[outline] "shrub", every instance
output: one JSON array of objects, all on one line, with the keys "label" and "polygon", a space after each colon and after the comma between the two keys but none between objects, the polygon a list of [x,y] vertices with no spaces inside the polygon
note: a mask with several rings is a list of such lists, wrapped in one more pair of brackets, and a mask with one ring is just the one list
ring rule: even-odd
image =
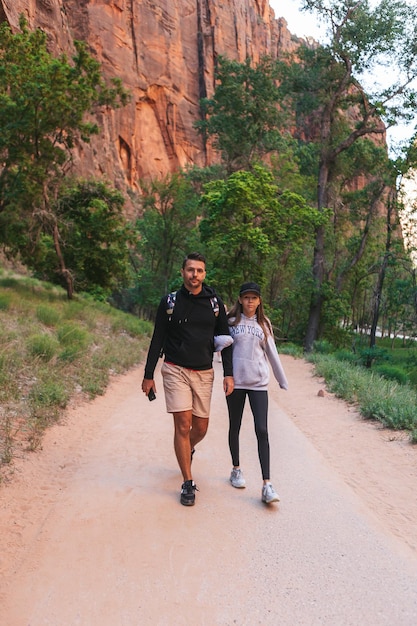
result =
[{"label": "shrub", "polygon": [[417,352],[414,350],[412,350],[407,353],[406,361],[407,365],[408,366],[412,368],[415,367],[417,368]]},{"label": "shrub", "polygon": [[408,379],[410,383],[413,387],[417,387],[417,368],[414,368],[408,372]]},{"label": "shrub", "polygon": [[373,371],[365,368],[340,361],[329,355],[314,355],[309,355],[309,360],[315,364],[316,374],[324,377],[329,390],[345,400],[357,403],[360,412],[363,417],[369,419],[377,419],[389,428],[413,430],[417,428],[417,392],[408,385],[400,385],[395,381],[385,379]]},{"label": "shrub", "polygon": [[314,362],[316,374],[324,378],[329,389],[333,394],[350,402],[357,402],[362,386],[367,383],[365,380],[366,371],[356,366],[337,360],[331,355],[311,355],[309,359]]},{"label": "shrub", "polygon": [[57,331],[58,341],[59,339],[60,344],[68,347],[75,346],[79,349],[87,348],[92,339],[89,333],[85,329],[78,325],[73,323],[66,323],[59,327]]},{"label": "shrub", "polygon": [[328,341],[332,346],[339,348],[344,348],[350,346],[352,343],[352,339],[353,335],[351,330],[336,326],[334,326],[325,331],[324,341]]},{"label": "shrub", "polygon": [[404,385],[408,382],[408,376],[406,372],[401,368],[397,366],[386,364],[381,364],[376,367],[375,370],[379,375],[385,378],[390,380],[394,380]]},{"label": "shrub", "polygon": [[390,358],[388,351],[386,349],[375,346],[371,348],[360,349],[359,354],[358,362],[363,365],[370,367],[376,363],[379,363],[383,361],[388,361]]},{"label": "shrub", "polygon": [[69,396],[69,392],[64,383],[52,381],[47,381],[45,382],[41,382],[33,386],[29,394],[29,401],[32,407],[51,407],[55,406],[61,408],[65,408],[68,402]]},{"label": "shrub", "polygon": [[33,356],[40,358],[45,361],[50,361],[55,355],[57,353],[58,345],[57,341],[52,337],[46,334],[38,334],[36,335],[32,335],[28,340],[27,345],[29,353]]},{"label": "shrub", "polygon": [[9,309],[11,300],[11,296],[8,294],[0,294],[0,310],[2,310],[4,311]]},{"label": "shrub", "polygon": [[357,363],[358,359],[357,355],[353,352],[350,350],[345,349],[341,350],[337,350],[334,354],[334,356],[337,360],[342,361],[346,361],[350,363],[355,364]]},{"label": "shrub", "polygon": [[76,358],[78,358],[82,352],[82,350],[79,345],[71,345],[73,346],[68,346],[64,348],[65,349],[61,351],[59,355],[59,360],[65,362],[69,363],[73,362]]},{"label": "shrub", "polygon": [[0,286],[5,287],[7,288],[18,287],[19,283],[18,279],[11,277],[3,277],[1,278],[0,279]]},{"label": "shrub", "polygon": [[[78,322],[84,322],[87,327],[91,330],[95,329],[96,326],[100,303],[93,303],[91,300],[91,305],[88,300],[82,301],[74,300],[70,302],[67,302],[63,312],[64,317],[68,320],[72,320],[74,319]],[[107,307],[107,314],[111,313],[110,307]]]},{"label": "shrub", "polygon": [[314,342],[313,347],[313,351],[320,354],[328,354],[333,353],[334,349],[331,343],[327,340],[323,339],[324,340],[319,340]]},{"label": "shrub", "polygon": [[60,316],[56,309],[43,305],[39,305],[36,310],[36,316],[39,321],[45,325],[51,327],[56,325],[60,321]]},{"label": "shrub", "polygon": [[376,419],[383,423],[387,427],[395,429],[406,429],[411,430],[417,427],[417,396],[414,390],[405,386],[399,387],[397,383],[380,378],[379,383],[371,385],[364,390],[359,402],[361,414],[366,418]]},{"label": "shrub", "polygon": [[282,343],[278,343],[278,350],[281,354],[285,354],[297,358],[301,358],[303,355],[303,349],[302,347],[290,342],[284,342]]}]

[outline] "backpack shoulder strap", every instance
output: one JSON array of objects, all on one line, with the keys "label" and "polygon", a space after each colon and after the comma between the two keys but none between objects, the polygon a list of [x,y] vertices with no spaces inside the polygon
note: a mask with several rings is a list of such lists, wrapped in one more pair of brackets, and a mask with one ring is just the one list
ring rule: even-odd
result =
[{"label": "backpack shoulder strap", "polygon": [[167,295],[166,304],[166,312],[169,317],[170,321],[174,310],[177,295],[177,291],[173,291]]},{"label": "backpack shoulder strap", "polygon": [[219,304],[217,296],[212,296],[214,297],[210,298],[212,309],[215,316],[216,318],[219,314]]},{"label": "backpack shoulder strap", "polygon": [[[166,300],[166,312],[169,317],[169,320],[171,320],[175,305],[178,291],[173,291],[168,294]],[[211,305],[214,315],[217,317],[219,314],[219,304],[217,296],[214,296],[210,298]]]}]

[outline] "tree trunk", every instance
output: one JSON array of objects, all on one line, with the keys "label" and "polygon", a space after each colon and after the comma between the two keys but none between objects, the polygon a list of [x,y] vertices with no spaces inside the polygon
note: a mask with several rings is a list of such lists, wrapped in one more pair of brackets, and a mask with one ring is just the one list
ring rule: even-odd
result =
[{"label": "tree trunk", "polygon": [[[376,344],[376,335],[378,324],[382,293],[387,268],[389,259],[392,240],[392,226],[391,221],[394,205],[396,201],[396,190],[394,187],[390,193],[387,202],[386,235],[385,250],[383,260],[378,275],[377,285],[375,289],[372,322],[371,327],[369,347],[374,348]],[[368,357],[367,367],[371,367],[371,356]]]},{"label": "tree trunk", "polygon": [[74,284],[73,277],[71,273],[66,267],[61,248],[60,244],[60,240],[58,227],[56,222],[53,227],[53,237],[54,245],[59,264],[60,269],[60,273],[63,277],[65,281],[66,285],[67,295],[68,300],[71,300],[73,298],[74,290]]},{"label": "tree trunk", "polygon": [[[313,287],[310,304],[309,317],[306,332],[304,346],[305,352],[311,352],[314,342],[318,338],[321,317],[322,307],[324,300],[322,289],[325,274],[324,265],[325,258],[324,257],[325,229],[323,225],[319,225],[316,231],[316,239],[314,251],[312,271]],[[326,206],[327,200],[327,188],[329,173],[329,167],[326,159],[322,159],[319,172],[318,195],[318,210],[320,211]]]},{"label": "tree trunk", "polygon": [[304,348],[307,353],[312,350],[314,342],[317,339],[319,331],[322,307],[323,303],[322,286],[324,278],[324,226],[319,226],[316,235],[316,243],[314,252],[312,272],[313,282],[313,290],[311,295],[309,315],[308,323],[305,338],[305,343]]},{"label": "tree trunk", "polygon": [[[64,279],[66,286],[68,300],[72,300],[74,293],[74,281],[71,272],[67,269],[61,247],[60,241],[60,237],[56,214],[51,209],[49,198],[49,192],[45,181],[43,188],[43,193],[44,209],[42,215],[43,219],[48,225],[48,229],[51,229],[53,238],[55,251],[57,256],[59,267],[59,272]],[[55,199],[56,201],[57,193],[57,186],[54,190]]]}]

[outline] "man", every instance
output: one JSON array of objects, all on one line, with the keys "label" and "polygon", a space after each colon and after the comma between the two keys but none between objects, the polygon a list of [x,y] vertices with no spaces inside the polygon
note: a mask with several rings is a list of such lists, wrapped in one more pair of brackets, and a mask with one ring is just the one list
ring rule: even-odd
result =
[{"label": "man", "polygon": [[[213,365],[214,335],[230,335],[224,304],[214,291],[203,282],[206,276],[206,264],[204,255],[195,252],[190,254],[184,259],[181,271],[183,283],[173,299],[171,295],[165,296],[161,299],[157,312],[154,330],[146,362],[142,389],[145,394],[156,393],[154,371],[162,349],[166,355],[161,370],[163,381],[167,413],[173,413],[174,427],[174,448],[183,479],[180,498],[181,503],[186,506],[194,505],[196,485],[192,477],[191,462],[195,447],[204,437],[207,432],[214,375]],[[224,377],[223,386],[226,396],[233,392],[233,378],[231,346],[222,351]]]}]

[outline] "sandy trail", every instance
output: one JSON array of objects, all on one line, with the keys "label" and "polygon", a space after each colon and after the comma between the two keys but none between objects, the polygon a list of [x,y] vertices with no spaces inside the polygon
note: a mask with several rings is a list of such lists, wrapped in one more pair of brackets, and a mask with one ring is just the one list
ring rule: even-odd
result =
[{"label": "sandy trail", "polygon": [[226,407],[221,387],[221,365],[215,362],[216,376],[211,421],[207,437],[198,447],[193,466],[198,487],[196,507],[189,508],[179,505],[180,478],[172,446],[172,417],[166,414],[159,374],[157,401],[149,403],[140,390],[142,367],[114,380],[105,396],[68,412],[64,420],[47,432],[42,451],[17,461],[13,480],[0,488],[0,625],[5,626],[154,626],[305,625],[348,626],[367,625],[414,626],[417,622],[417,449],[408,444],[405,437],[360,420],[355,411],[330,395],[316,396],[323,386],[305,362],[282,356],[291,387],[287,393],[270,384],[270,426],[272,478],[283,502],[267,507],[260,502],[261,482],[252,419],[247,411],[242,429],[241,460],[247,482],[246,490],[234,490],[228,482],[230,462],[227,444]]}]

